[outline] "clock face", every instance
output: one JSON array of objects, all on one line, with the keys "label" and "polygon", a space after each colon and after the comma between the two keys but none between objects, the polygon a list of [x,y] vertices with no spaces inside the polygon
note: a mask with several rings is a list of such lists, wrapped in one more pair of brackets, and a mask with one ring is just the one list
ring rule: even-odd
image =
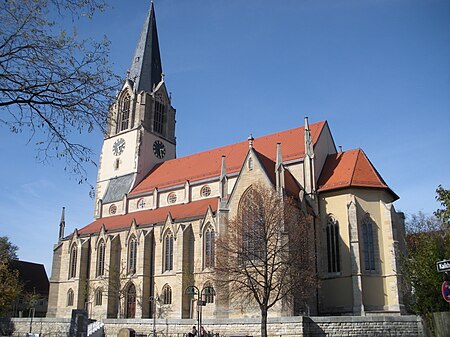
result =
[{"label": "clock face", "polygon": [[122,138],[118,138],[114,143],[112,149],[113,154],[117,156],[123,153],[123,152],[125,148],[125,140]]},{"label": "clock face", "polygon": [[157,140],[153,143],[153,150],[154,154],[157,158],[161,159],[165,156],[166,150],[164,145],[161,141]]}]

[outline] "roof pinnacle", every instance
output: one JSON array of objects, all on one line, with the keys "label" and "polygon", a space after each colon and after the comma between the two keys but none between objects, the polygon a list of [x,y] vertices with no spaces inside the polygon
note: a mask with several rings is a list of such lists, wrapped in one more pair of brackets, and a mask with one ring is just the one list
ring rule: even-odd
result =
[{"label": "roof pinnacle", "polygon": [[248,138],[249,148],[253,148],[253,143],[254,139],[251,133],[250,134]]}]

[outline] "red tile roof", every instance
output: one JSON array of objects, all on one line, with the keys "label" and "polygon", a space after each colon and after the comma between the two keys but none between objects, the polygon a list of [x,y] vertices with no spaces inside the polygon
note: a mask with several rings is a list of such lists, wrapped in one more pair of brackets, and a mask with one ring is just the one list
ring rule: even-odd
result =
[{"label": "red tile roof", "polygon": [[329,155],[328,156],[318,182],[318,191],[322,192],[336,189],[352,187],[363,187],[387,189],[394,197],[395,201],[398,197],[388,186],[361,149],[356,149],[348,151]]},{"label": "red tile roof", "polygon": [[[276,186],[276,176],[275,171],[276,163],[270,159],[256,151],[255,152],[263,166],[266,172],[274,187]],[[285,189],[288,194],[297,199],[300,191],[300,188],[295,179],[292,175],[289,170],[285,169],[284,174]]]},{"label": "red tile roof", "polygon": [[[226,156],[226,160],[227,174],[239,172],[248,150],[248,141],[241,142],[199,153],[167,161],[156,166],[129,194],[132,195],[153,191],[155,187],[160,188],[184,184],[186,180],[193,181],[215,177],[220,175],[221,163],[222,154]],[[256,151],[274,161],[276,160],[276,146],[277,142],[281,142],[283,161],[287,161],[304,157],[304,126],[292,129],[254,139],[253,145]],[[315,145],[326,122],[322,121],[310,125],[311,133]]]},{"label": "red tile roof", "polygon": [[126,228],[130,227],[133,220],[134,219],[138,225],[145,225],[157,223],[165,221],[169,213],[169,211],[174,220],[187,219],[205,215],[209,206],[215,214],[217,210],[218,202],[218,198],[209,198],[184,204],[180,204],[171,206],[158,208],[153,210],[146,210],[120,215],[101,218],[96,220],[87,226],[77,231],[81,235],[101,232],[100,231],[101,225],[104,224],[106,230],[113,230]]}]

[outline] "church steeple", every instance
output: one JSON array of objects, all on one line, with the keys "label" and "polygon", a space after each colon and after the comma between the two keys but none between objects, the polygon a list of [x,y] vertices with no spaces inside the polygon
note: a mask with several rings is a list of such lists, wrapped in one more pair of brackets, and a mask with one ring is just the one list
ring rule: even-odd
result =
[{"label": "church steeple", "polygon": [[109,127],[103,145],[96,188],[95,213],[96,218],[110,215],[125,214],[128,206],[127,195],[136,184],[140,182],[155,165],[162,162],[176,157],[175,117],[176,111],[171,102],[162,71],[160,51],[156,23],[154,6],[152,2],[138,42],[132,64],[123,85],[116,98],[116,102],[111,106]]},{"label": "church steeple", "polygon": [[155,14],[154,6],[152,1],[147,18],[144,24],[140,39],[138,43],[128,76],[126,77],[134,83],[134,91],[137,92],[143,91],[152,92],[154,86],[155,86],[162,80],[162,66],[158,38]]}]

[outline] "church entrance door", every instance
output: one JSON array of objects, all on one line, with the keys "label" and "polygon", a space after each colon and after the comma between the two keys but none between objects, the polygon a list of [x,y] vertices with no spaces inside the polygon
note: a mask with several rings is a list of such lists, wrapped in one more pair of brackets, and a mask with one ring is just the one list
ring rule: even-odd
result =
[{"label": "church entrance door", "polygon": [[126,310],[126,318],[135,318],[136,306],[136,291],[135,287],[132,283],[128,288],[126,302],[127,303]]}]

